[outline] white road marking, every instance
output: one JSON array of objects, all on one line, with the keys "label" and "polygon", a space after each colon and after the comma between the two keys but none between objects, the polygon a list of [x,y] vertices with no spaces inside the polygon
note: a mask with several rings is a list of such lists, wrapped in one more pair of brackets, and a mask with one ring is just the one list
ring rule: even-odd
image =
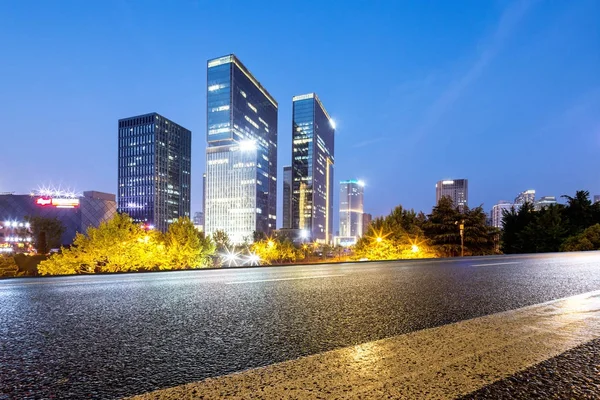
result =
[{"label": "white road marking", "polygon": [[337,274],[335,275],[325,275],[311,276],[299,277],[281,278],[277,278],[260,280],[256,280],[238,281],[226,282],[226,284],[242,284],[249,283],[266,282],[279,281],[298,280],[313,279],[333,277],[342,277],[346,275],[342,274]]},{"label": "white road marking", "polygon": [[600,291],[588,293],[438,327],[331,351],[271,365],[140,395],[135,399],[164,399],[187,398],[216,399],[220,398],[237,399],[257,398],[266,399],[281,399],[285,398],[304,399],[320,397],[344,399],[361,398],[389,398],[400,399],[431,398],[442,399],[462,396],[591,340],[600,337]]},{"label": "white road marking", "polygon": [[501,265],[506,265],[519,264],[519,262],[504,262],[500,263],[494,263],[482,264],[470,265],[473,267],[492,266]]}]

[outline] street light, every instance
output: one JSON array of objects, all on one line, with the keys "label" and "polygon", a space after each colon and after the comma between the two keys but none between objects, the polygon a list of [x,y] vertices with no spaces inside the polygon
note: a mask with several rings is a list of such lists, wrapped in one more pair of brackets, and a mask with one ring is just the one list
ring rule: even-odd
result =
[{"label": "street light", "polygon": [[383,238],[381,237],[377,237],[376,240],[379,244],[380,243],[383,241]]},{"label": "street light", "polygon": [[460,235],[461,239],[461,257],[464,257],[464,225],[465,221],[464,219],[460,221],[460,224],[459,223],[459,221],[455,221],[455,225],[459,225]]}]

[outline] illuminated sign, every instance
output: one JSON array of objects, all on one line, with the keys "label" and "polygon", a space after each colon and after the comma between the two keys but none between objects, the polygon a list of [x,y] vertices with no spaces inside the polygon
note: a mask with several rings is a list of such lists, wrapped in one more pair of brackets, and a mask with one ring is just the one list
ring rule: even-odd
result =
[{"label": "illuminated sign", "polygon": [[44,206],[51,205],[53,199],[45,197],[41,197],[36,200],[36,204],[39,205]]},{"label": "illuminated sign", "polygon": [[36,199],[36,204],[42,206],[52,206],[58,208],[72,208],[79,207],[80,203],[79,199],[75,198],[57,198],[45,197],[41,197]]},{"label": "illuminated sign", "polygon": [[452,180],[446,180],[441,183],[444,185],[449,185],[454,184],[454,181]]}]

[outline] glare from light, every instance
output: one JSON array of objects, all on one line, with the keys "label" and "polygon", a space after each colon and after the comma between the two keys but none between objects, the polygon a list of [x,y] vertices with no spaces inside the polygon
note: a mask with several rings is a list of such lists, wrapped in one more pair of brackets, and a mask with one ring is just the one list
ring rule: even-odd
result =
[{"label": "glare from light", "polygon": [[28,222],[24,224],[26,225],[25,226],[26,228],[30,228],[30,223]]},{"label": "glare from light", "polygon": [[148,228],[150,230],[154,230],[155,228],[155,226],[153,225],[149,225]]},{"label": "glare from light", "polygon": [[275,244],[272,240],[269,240],[268,242],[268,246],[269,248],[273,248]]},{"label": "glare from light", "polygon": [[379,244],[380,243],[383,241],[383,238],[381,237],[377,237],[376,240]]},{"label": "glare from light", "polygon": [[308,230],[305,229],[301,231],[301,238],[306,239],[309,237],[309,233]]},{"label": "glare from light", "polygon": [[365,182],[361,180],[360,179],[357,183],[360,187],[364,187],[365,186]]},{"label": "glare from light", "polygon": [[257,146],[256,142],[253,140],[244,140],[239,143],[240,150],[244,152],[256,150]]},{"label": "glare from light", "polygon": [[419,248],[418,245],[414,244],[411,247],[412,252],[415,253],[419,252]]},{"label": "glare from light", "polygon": [[331,127],[335,130],[336,128],[336,124],[334,120],[332,119],[329,120]]},{"label": "glare from light", "polygon": [[238,253],[225,249],[226,253],[220,255],[223,260],[229,267],[234,266],[238,266],[238,262],[240,258]]},{"label": "glare from light", "polygon": [[256,254],[252,253],[248,256],[247,263],[248,265],[255,266],[259,265],[260,261],[260,257]]},{"label": "glare from light", "polygon": [[14,220],[11,224],[12,227],[17,227],[18,225],[19,224],[15,221]]}]

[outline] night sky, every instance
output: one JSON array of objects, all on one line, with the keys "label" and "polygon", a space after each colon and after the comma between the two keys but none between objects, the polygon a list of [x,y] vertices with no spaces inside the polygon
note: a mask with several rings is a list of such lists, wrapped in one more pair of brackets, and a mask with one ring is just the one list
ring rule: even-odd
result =
[{"label": "night sky", "polygon": [[366,211],[380,216],[399,204],[429,213],[435,200],[435,181],[448,178],[469,178],[469,205],[483,204],[486,212],[500,199],[512,200],[521,190],[535,188],[538,196],[570,194],[581,188],[600,195],[600,2],[595,0],[561,1],[300,1],[296,2],[226,1],[0,1],[0,79],[1,153],[0,192],[26,193],[42,185],[115,193],[117,188],[117,119],[155,111],[192,130],[192,212],[200,210],[206,129],[206,60],[234,52],[279,102],[279,209],[282,201],[282,168],[291,162],[291,96],[316,91],[336,123],[335,180],[364,179]]}]

